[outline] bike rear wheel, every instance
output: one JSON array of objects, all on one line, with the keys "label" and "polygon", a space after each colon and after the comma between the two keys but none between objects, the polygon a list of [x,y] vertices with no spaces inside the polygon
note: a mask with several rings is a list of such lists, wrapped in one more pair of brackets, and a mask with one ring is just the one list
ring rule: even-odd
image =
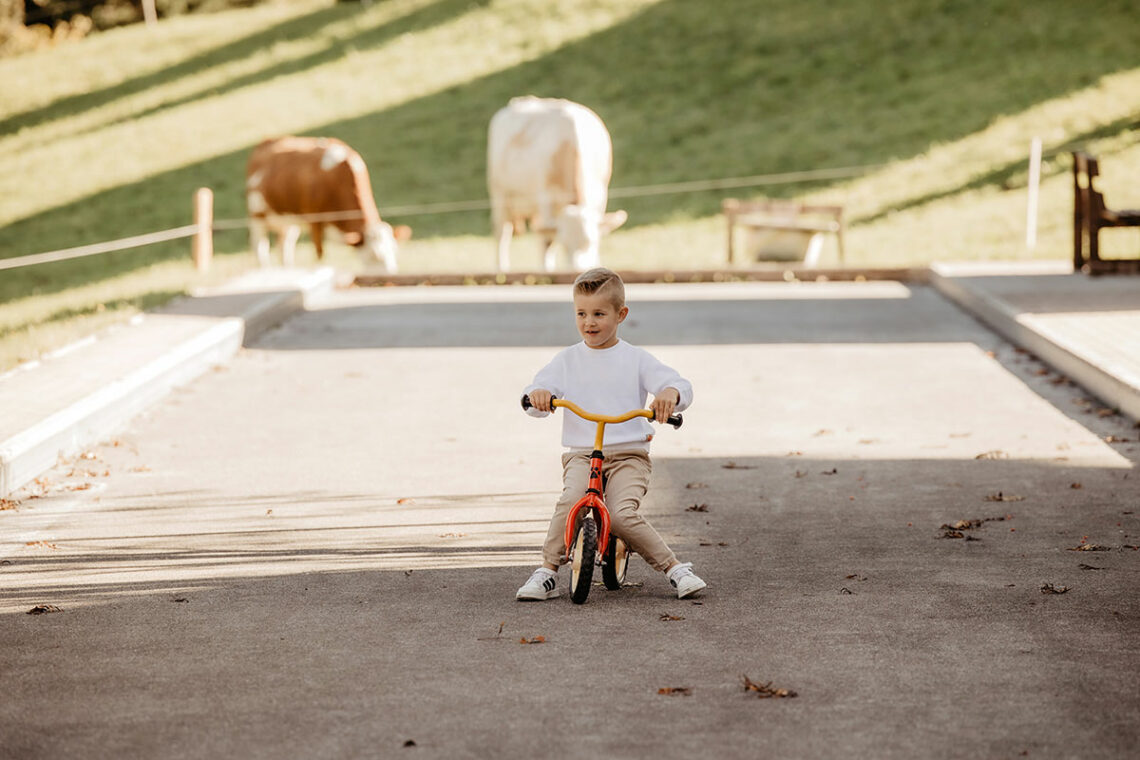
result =
[{"label": "bike rear wheel", "polygon": [[602,572],[603,582],[607,589],[614,590],[620,590],[625,578],[630,552],[624,541],[611,533],[608,543],[608,547],[603,557]]},{"label": "bike rear wheel", "polygon": [[588,515],[579,521],[571,554],[570,599],[577,604],[583,604],[587,599],[590,591],[597,550],[597,525],[592,515]]}]

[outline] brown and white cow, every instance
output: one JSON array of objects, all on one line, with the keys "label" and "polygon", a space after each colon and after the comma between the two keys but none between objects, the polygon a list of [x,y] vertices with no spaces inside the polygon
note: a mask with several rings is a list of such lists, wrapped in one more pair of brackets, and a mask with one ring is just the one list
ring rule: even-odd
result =
[{"label": "brown and white cow", "polygon": [[555,268],[555,241],[563,248],[571,267],[581,270],[598,265],[600,237],[622,225],[628,217],[625,211],[606,212],[612,167],[612,146],[610,136],[601,119],[589,108],[564,99],[548,99],[529,96],[514,98],[494,115],[489,126],[487,170],[493,229],[498,238],[498,269],[508,270],[510,238],[524,231],[527,224],[543,238],[543,264],[548,271]]},{"label": "brown and white cow", "polygon": [[410,229],[405,226],[393,227],[380,219],[373,195],[367,167],[358,153],[339,139],[287,136],[265,140],[253,149],[247,165],[246,189],[251,241],[262,265],[269,264],[269,231],[277,232],[281,241],[283,264],[291,267],[301,224],[308,224],[318,258],[323,257],[323,237],[327,226],[339,231],[347,244],[362,248],[377,261],[382,261],[389,273],[396,272],[396,241],[410,238]]}]

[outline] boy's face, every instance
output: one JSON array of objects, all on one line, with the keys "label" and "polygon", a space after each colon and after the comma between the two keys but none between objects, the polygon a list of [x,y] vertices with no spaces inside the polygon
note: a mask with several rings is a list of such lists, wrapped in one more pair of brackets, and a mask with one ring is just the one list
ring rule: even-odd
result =
[{"label": "boy's face", "polygon": [[604,290],[590,294],[575,294],[574,299],[577,329],[588,347],[596,349],[604,349],[616,345],[618,341],[618,326],[626,317],[629,307],[615,305],[609,295]]}]

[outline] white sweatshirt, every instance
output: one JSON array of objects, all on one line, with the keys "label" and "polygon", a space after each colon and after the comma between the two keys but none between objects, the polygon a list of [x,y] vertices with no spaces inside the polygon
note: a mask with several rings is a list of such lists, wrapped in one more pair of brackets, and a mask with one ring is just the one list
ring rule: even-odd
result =
[{"label": "white sweatshirt", "polygon": [[[693,397],[692,386],[673,369],[662,363],[648,352],[619,339],[618,344],[606,349],[593,349],[581,342],[560,351],[551,362],[539,371],[524,393],[540,389],[548,390],[559,398],[575,403],[585,411],[603,415],[619,415],[629,411],[646,407],[648,393],[656,395],[670,387],[678,390],[680,398],[675,411],[682,411],[690,405]],[[653,425],[647,418],[636,418],[625,423],[606,425],[604,445],[610,447],[648,449],[653,435]],[[596,431],[596,423],[584,420],[572,412],[563,409],[562,445],[572,450],[592,450]],[[549,415],[531,408],[528,413],[538,418]]]}]

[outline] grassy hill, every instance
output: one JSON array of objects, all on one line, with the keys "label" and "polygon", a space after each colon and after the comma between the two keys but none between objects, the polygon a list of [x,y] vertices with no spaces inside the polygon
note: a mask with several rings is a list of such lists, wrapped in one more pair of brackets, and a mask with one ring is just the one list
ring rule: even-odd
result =
[{"label": "grassy hill", "polygon": [[[615,153],[613,188],[858,166],[852,178],[741,189],[624,197],[610,202],[629,211],[631,221],[602,248],[606,262],[617,267],[710,266],[725,257],[719,201],[728,195],[814,198],[845,204],[849,216],[848,260],[855,265],[920,264],[938,258],[1068,257],[1071,220],[1068,150],[1080,145],[1102,156],[1103,188],[1110,200],[1136,205],[1140,147],[1140,56],[1132,1],[898,0],[894,3],[750,0],[563,0],[387,0],[364,6],[302,0],[165,21],[156,31],[124,27],[55,49],[0,61],[0,258],[187,225],[194,188],[212,186],[220,220],[243,216],[243,164],[250,148],[267,135],[293,133],[341,137],[359,150],[369,164],[380,209],[485,198],[485,128],[492,113],[515,94],[573,98],[594,108],[611,128]],[[200,280],[189,268],[187,241],[0,273],[0,339],[16,358],[169,297]],[[494,263],[487,211],[388,216],[414,227],[416,238],[401,251],[405,271],[486,270]],[[1038,249],[1024,251],[1026,155],[1035,135],[1046,147]],[[244,231],[218,233],[219,277],[251,264]],[[537,267],[537,241],[521,238],[514,248],[518,268]],[[1136,235],[1124,231],[1104,237],[1110,253],[1135,253]],[[341,250],[334,261],[355,266]]]}]

